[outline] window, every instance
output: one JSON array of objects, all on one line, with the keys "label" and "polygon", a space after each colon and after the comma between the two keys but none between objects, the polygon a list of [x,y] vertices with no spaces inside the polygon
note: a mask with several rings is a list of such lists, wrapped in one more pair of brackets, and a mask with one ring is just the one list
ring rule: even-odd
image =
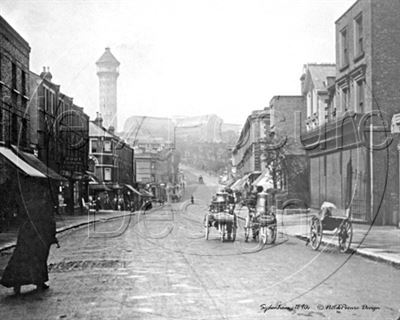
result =
[{"label": "window", "polygon": [[111,181],[111,168],[104,168],[104,181]]},{"label": "window", "polygon": [[362,113],[364,112],[365,96],[364,84],[364,80],[358,80],[356,84],[357,91],[356,96],[356,112]]},{"label": "window", "polygon": [[12,115],[11,132],[11,141],[13,144],[17,144],[18,140],[18,118],[16,114],[14,112]]},{"label": "window", "polygon": [[21,71],[21,93],[24,95],[26,95],[26,73],[23,71]]},{"label": "window", "polygon": [[340,33],[340,43],[341,53],[341,57],[340,62],[341,60],[341,67],[346,67],[349,63],[348,41],[347,30],[345,27]]},{"label": "window", "polygon": [[[5,140],[3,138],[3,112],[2,105],[0,102],[0,141],[1,141]],[[1,90],[1,85],[0,88]]]},{"label": "window", "polygon": [[97,153],[98,151],[98,140],[96,139],[91,139],[91,152],[93,153]]},{"label": "window", "polygon": [[363,34],[363,21],[361,13],[355,20],[355,52],[356,58],[364,53]]},{"label": "window", "polygon": [[342,87],[341,94],[341,106],[342,112],[344,112],[348,110],[348,104],[349,92],[349,88],[347,87],[343,88]]},{"label": "window", "polygon": [[17,89],[17,69],[15,63],[12,63],[12,89]]},{"label": "window", "polygon": [[111,141],[104,141],[104,152],[109,152],[113,151],[111,149]]},{"label": "window", "polygon": [[21,122],[22,127],[21,132],[21,137],[20,144],[23,146],[27,146],[27,134],[28,126],[27,119],[23,118]]}]

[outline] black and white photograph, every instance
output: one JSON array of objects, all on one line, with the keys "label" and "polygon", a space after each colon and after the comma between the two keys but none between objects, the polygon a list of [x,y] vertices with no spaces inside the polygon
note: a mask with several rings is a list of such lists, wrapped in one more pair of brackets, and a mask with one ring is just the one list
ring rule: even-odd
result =
[{"label": "black and white photograph", "polygon": [[6,320],[88,319],[93,320],[242,320],[253,319],[400,320],[400,0],[0,0],[0,318]]}]

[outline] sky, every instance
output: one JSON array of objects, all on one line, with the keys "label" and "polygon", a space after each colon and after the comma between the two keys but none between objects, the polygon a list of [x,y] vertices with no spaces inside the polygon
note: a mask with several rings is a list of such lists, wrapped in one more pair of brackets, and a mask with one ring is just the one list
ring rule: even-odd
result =
[{"label": "sky", "polygon": [[122,130],[125,120],[131,115],[170,116],[216,114],[227,123],[243,124],[250,113],[268,106],[272,97],[276,95],[300,95],[300,78],[304,63],[318,63],[335,62],[335,22],[356,0],[0,0],[0,14],[31,46],[30,70],[39,74],[44,66],[49,66],[55,83],[93,118],[99,110],[99,87],[95,64],[108,46],[120,63],[118,83],[118,130]]}]

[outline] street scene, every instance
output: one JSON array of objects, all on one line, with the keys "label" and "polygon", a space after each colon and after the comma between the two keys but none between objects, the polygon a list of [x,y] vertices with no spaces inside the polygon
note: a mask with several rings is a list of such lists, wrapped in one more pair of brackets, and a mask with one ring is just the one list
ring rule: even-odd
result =
[{"label": "street scene", "polygon": [[396,42],[400,29],[400,4],[398,0],[337,0],[316,2],[309,0],[212,1],[176,0],[55,1],[3,0],[0,9],[0,319],[400,319],[400,43]]}]

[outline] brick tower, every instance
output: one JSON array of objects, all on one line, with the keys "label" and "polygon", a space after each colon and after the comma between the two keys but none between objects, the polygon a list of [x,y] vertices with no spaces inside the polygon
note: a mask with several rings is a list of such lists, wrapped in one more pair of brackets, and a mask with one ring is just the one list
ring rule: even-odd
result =
[{"label": "brick tower", "polygon": [[113,55],[107,46],[104,53],[96,63],[97,67],[97,74],[99,78],[99,97],[100,111],[103,117],[103,123],[104,127],[108,129],[111,125],[117,131],[117,79],[119,75],[119,67],[120,63],[118,61]]}]

